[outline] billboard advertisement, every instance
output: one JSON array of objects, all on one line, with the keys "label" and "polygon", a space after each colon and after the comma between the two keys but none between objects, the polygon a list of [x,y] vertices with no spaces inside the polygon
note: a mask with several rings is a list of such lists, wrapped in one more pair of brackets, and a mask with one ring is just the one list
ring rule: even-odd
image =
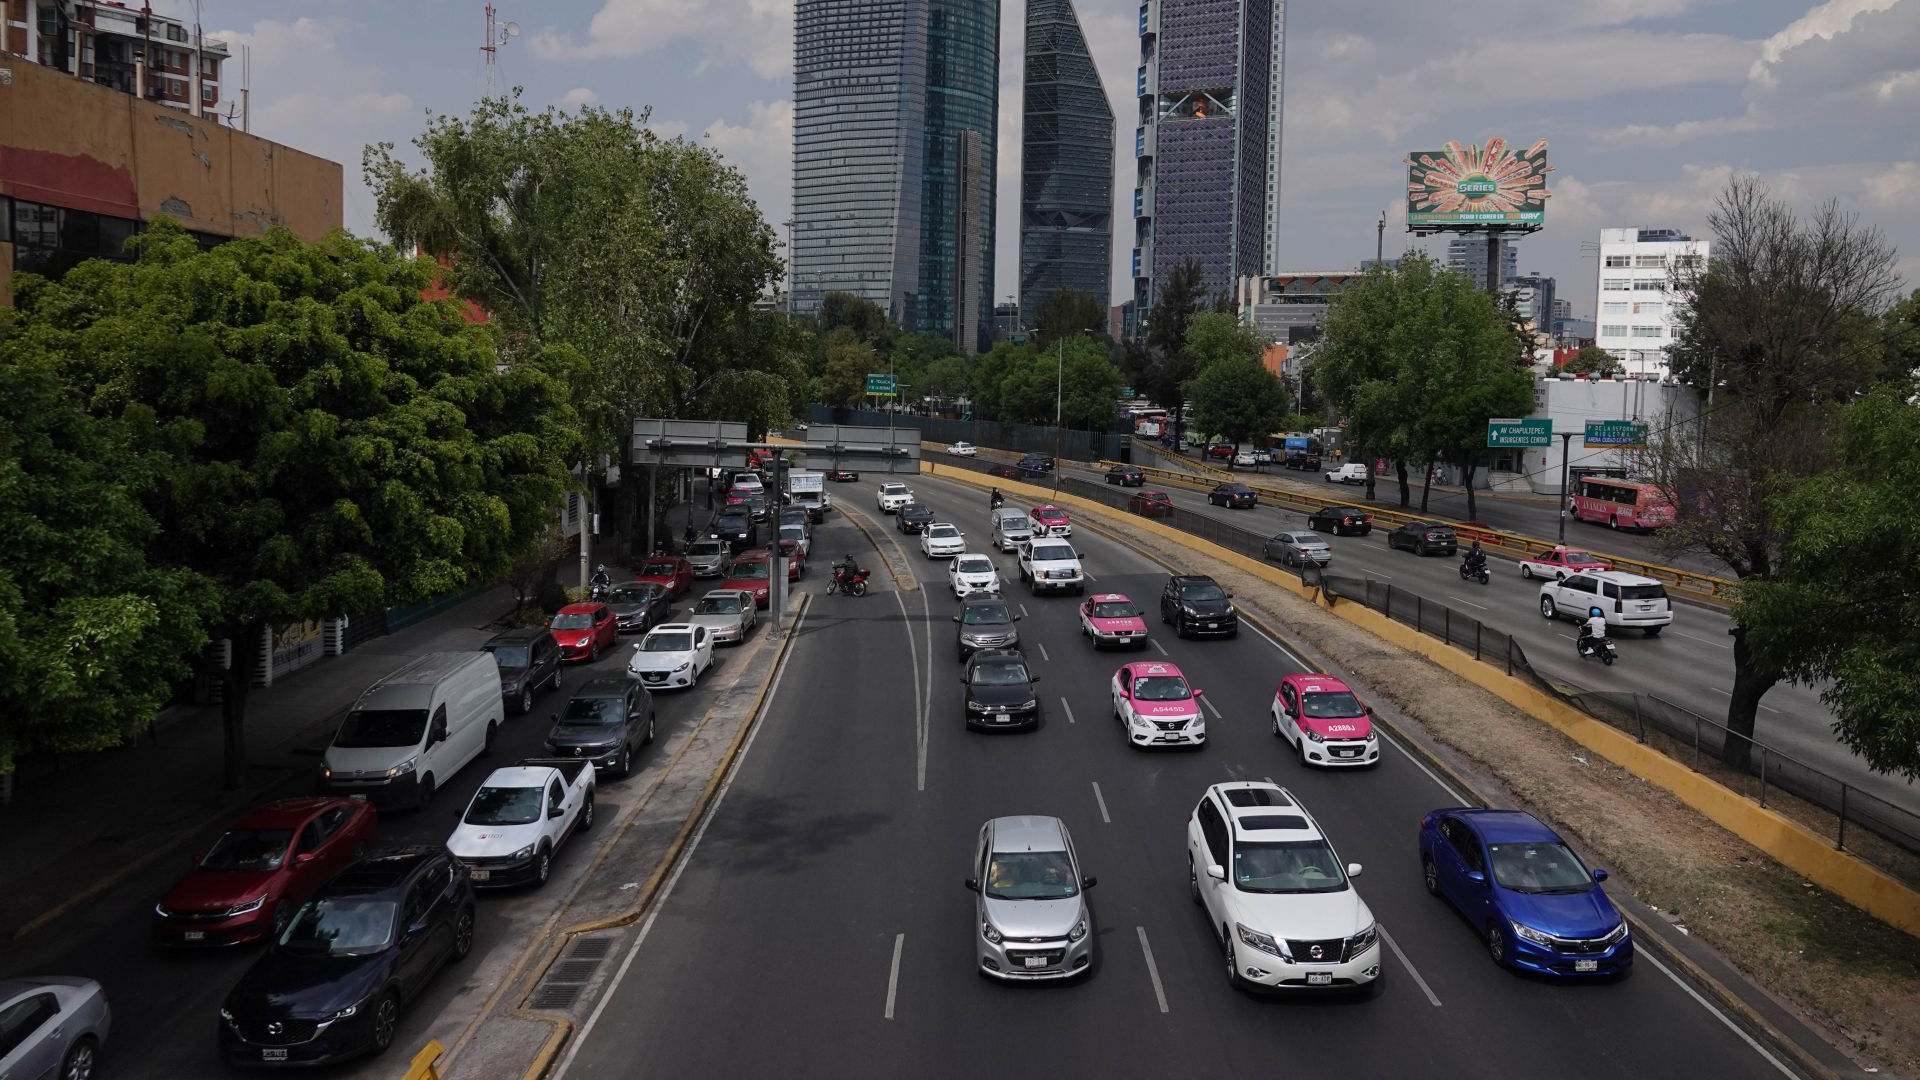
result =
[{"label": "billboard advertisement", "polygon": [[1483,147],[1450,140],[1442,150],[1411,152],[1404,161],[1408,168],[1407,225],[1415,229],[1504,226],[1527,229],[1543,225],[1546,198],[1546,174],[1553,169],[1546,161],[1547,141],[1543,138],[1524,151],[1514,152],[1503,138],[1492,138]]}]

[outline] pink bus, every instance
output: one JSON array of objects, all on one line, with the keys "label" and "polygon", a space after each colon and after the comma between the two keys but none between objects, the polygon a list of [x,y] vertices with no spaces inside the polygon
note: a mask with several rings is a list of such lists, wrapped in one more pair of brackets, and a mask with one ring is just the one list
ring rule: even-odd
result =
[{"label": "pink bus", "polygon": [[1607,525],[1613,528],[1654,529],[1673,523],[1675,511],[1654,485],[1606,477],[1582,477],[1572,497],[1573,513],[1577,519]]}]

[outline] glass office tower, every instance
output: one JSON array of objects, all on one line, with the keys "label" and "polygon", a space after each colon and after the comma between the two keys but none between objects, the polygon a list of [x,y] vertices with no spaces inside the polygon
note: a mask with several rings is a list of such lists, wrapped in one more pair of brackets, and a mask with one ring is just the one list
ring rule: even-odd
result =
[{"label": "glass office tower", "polygon": [[1028,0],[1025,29],[1020,242],[1020,312],[1029,329],[1048,300],[1063,288],[1092,294],[1104,308],[1110,303],[1114,116],[1070,0]]},{"label": "glass office tower", "polygon": [[928,0],[923,182],[921,260],[918,273],[922,302],[918,318],[905,325],[949,338],[969,353],[991,338],[993,282],[1000,25],[998,0]]}]

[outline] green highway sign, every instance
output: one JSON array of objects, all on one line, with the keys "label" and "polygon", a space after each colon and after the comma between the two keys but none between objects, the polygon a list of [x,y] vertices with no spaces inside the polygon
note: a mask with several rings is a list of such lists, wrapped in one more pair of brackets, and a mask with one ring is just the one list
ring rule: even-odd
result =
[{"label": "green highway sign", "polygon": [[1645,422],[1625,420],[1605,420],[1601,421],[1588,421],[1585,426],[1584,446],[1588,448],[1631,450],[1645,450],[1647,443],[1648,426]]},{"label": "green highway sign", "polygon": [[1493,418],[1488,421],[1486,445],[1490,448],[1518,448],[1545,447],[1551,445],[1552,435],[1552,421],[1547,418]]},{"label": "green highway sign", "polygon": [[897,386],[896,377],[891,374],[871,374],[866,375],[866,394],[873,396],[897,396]]},{"label": "green highway sign", "polygon": [[1123,386],[1120,397],[1124,400],[1132,400],[1134,397],[1134,388],[1131,386]]}]

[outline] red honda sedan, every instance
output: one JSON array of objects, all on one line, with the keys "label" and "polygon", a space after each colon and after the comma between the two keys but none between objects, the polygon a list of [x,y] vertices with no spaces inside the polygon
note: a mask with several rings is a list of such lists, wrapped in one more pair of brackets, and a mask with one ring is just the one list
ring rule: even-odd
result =
[{"label": "red honda sedan", "polygon": [[298,797],[268,803],[244,814],[204,853],[195,859],[193,868],[154,908],[151,936],[157,945],[183,947],[234,946],[275,935],[286,926],[299,906],[337,872],[354,860],[375,838],[377,814],[370,802],[348,798]]},{"label": "red honda sedan", "polygon": [[614,648],[617,643],[617,617],[607,604],[595,602],[582,602],[563,607],[552,617],[549,626],[565,660],[597,661],[602,651]]},{"label": "red honda sedan", "polygon": [[634,581],[657,583],[667,587],[671,599],[679,599],[690,590],[694,576],[691,564],[682,556],[660,553],[649,555],[635,577]]}]

